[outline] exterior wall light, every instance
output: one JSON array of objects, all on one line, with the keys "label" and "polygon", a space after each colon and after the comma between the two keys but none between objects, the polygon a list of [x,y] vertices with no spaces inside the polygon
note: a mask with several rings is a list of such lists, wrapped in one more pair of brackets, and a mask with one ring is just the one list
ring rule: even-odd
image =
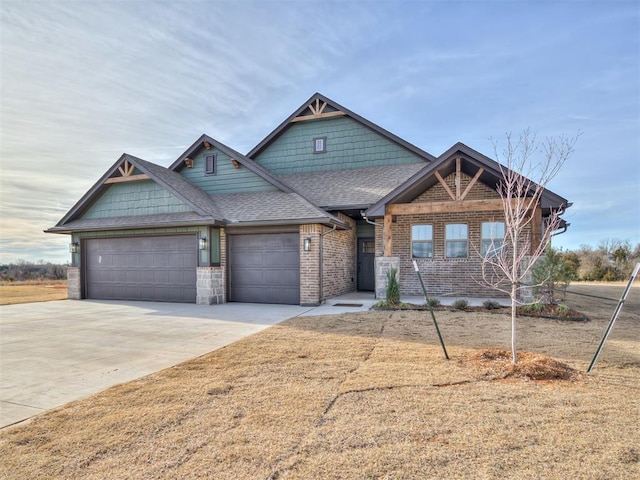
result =
[{"label": "exterior wall light", "polygon": [[307,237],[304,239],[303,246],[303,250],[306,252],[310,251],[311,245],[311,237]]},{"label": "exterior wall light", "polygon": [[69,252],[73,254],[77,253],[79,249],[79,246],[78,242],[73,242],[69,244]]},{"label": "exterior wall light", "polygon": [[206,250],[207,248],[207,239],[205,238],[199,238],[199,243],[198,243],[200,251],[201,250]]}]

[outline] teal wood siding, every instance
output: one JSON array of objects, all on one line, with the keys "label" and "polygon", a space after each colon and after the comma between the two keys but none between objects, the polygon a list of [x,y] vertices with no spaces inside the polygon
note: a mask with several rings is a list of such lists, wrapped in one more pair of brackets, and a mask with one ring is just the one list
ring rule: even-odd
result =
[{"label": "teal wood siding", "polygon": [[[275,174],[286,174],[360,168],[399,164],[420,163],[424,160],[402,147],[360,124],[351,118],[345,116],[320,120],[304,121],[292,124],[286,131],[254,159],[265,168]],[[326,137],[326,153],[313,153],[313,139],[317,137]]]},{"label": "teal wood siding", "polygon": [[356,233],[357,237],[362,238],[368,238],[366,237],[375,238],[375,226],[364,221],[357,221],[356,226]]},{"label": "teal wood siding", "polygon": [[95,203],[89,208],[82,218],[99,218],[125,216],[147,215],[167,213],[178,213],[189,212],[193,209],[162,187],[151,180],[142,180],[111,184]]},{"label": "teal wood siding", "polygon": [[[203,149],[193,158],[194,164],[193,168],[183,167],[179,172],[187,181],[211,195],[235,193],[242,193],[266,191],[274,191],[278,190],[277,188],[242,165],[238,168],[235,168],[232,163],[232,158],[215,148],[209,150]],[[216,155],[216,175],[209,175],[205,173],[206,163],[205,157],[213,153]]]}]

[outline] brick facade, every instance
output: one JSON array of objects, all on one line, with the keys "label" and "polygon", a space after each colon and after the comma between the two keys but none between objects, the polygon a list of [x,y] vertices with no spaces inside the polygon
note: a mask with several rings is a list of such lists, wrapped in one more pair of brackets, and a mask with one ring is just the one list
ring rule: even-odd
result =
[{"label": "brick facade", "polygon": [[[343,214],[337,214],[339,218],[351,226],[351,230],[338,230],[332,231],[327,227],[316,224],[300,226],[300,305],[317,305],[329,298],[350,292],[355,290],[356,236],[356,222]],[[305,252],[303,248],[305,238],[311,238],[311,251]],[[322,242],[322,262],[320,262],[320,242]],[[319,287],[322,280],[322,288]]]},{"label": "brick facade", "polygon": [[[322,301],[335,296],[344,294],[355,290],[356,244],[356,222],[350,218],[342,214],[337,214],[339,218],[351,226],[351,230],[336,230],[323,236],[323,278]],[[328,231],[325,226],[324,231]]]},{"label": "brick facade", "polygon": [[[319,255],[320,233],[327,228],[317,224],[300,225],[300,305],[318,305],[320,302],[320,259]],[[305,252],[303,248],[304,238],[311,238],[311,251]]]},{"label": "brick facade", "polygon": [[[392,257],[399,257],[400,286],[402,295],[422,295],[422,290],[417,276],[413,268],[411,244],[411,226],[418,224],[430,224],[433,228],[433,258],[416,258],[429,295],[456,297],[499,297],[505,295],[487,286],[482,280],[481,235],[481,222],[503,221],[504,215],[501,210],[489,212],[468,212],[460,213],[399,215],[394,216],[393,225]],[[468,227],[468,258],[445,258],[445,226],[449,223],[465,223]],[[412,203],[436,202],[451,201],[451,197],[439,183],[414,199]],[[492,189],[478,181],[468,193],[464,200],[499,199],[499,195]],[[376,256],[383,256],[383,227],[376,227]],[[444,179],[451,189],[455,192],[454,173]],[[463,174],[461,181],[461,191],[465,190],[471,178]]]}]

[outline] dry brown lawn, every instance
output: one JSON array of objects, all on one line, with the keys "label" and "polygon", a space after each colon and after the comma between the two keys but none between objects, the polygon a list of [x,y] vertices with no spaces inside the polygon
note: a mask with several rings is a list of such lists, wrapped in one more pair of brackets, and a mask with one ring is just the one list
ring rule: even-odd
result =
[{"label": "dry brown lawn", "polygon": [[46,281],[8,282],[3,282],[0,286],[0,305],[5,305],[60,300],[67,299],[67,280],[48,280]]},{"label": "dry brown lawn", "polygon": [[[589,479],[640,478],[640,288],[634,288],[593,374],[584,373],[616,304],[572,294],[568,304],[592,318],[588,323],[527,318],[520,321],[520,350],[536,353],[521,355],[522,361],[559,369],[560,380],[532,380],[523,375],[507,376],[508,368],[495,349],[509,346],[509,317],[499,313],[438,312],[438,320],[452,360],[445,361],[427,312],[373,312],[292,319],[205,356],[75,402],[0,432],[0,477],[27,479],[61,478],[114,479],[382,479],[432,478]],[[613,298],[620,296],[622,287],[575,286],[572,290]]]}]

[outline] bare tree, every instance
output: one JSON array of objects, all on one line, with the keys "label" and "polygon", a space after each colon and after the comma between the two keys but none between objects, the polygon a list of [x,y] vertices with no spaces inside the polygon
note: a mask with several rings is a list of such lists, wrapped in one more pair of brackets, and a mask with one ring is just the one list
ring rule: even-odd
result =
[{"label": "bare tree", "polygon": [[493,140],[495,156],[500,165],[501,179],[497,190],[502,200],[505,226],[504,242],[496,248],[489,249],[483,257],[482,268],[482,280],[492,287],[509,295],[511,302],[511,342],[513,363],[517,363],[516,339],[516,323],[517,307],[521,302],[521,296],[524,280],[530,277],[531,270],[535,262],[544,252],[554,231],[558,230],[561,225],[560,217],[566,205],[551,209],[550,213],[543,220],[541,201],[548,184],[558,173],[572,153],[579,134],[572,138],[562,136],[558,138],[547,138],[542,142],[538,142],[535,135],[527,128],[516,141],[509,132],[506,136],[506,145],[501,149],[497,141]]}]

